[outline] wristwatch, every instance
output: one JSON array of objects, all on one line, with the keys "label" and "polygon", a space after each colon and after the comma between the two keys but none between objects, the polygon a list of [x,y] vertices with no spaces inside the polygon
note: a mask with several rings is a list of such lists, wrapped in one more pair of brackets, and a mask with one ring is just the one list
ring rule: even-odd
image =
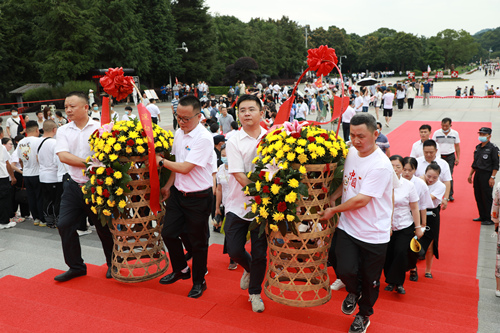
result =
[{"label": "wristwatch", "polygon": [[496,176],[491,176],[492,179],[496,179]]},{"label": "wristwatch", "polygon": [[163,161],[165,160],[164,159],[160,160],[161,161],[157,164],[161,167],[163,167],[164,163]]}]

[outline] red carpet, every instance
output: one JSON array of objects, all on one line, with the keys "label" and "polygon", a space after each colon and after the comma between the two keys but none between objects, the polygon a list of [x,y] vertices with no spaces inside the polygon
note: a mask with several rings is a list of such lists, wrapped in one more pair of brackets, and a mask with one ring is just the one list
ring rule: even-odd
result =
[{"label": "red carpet", "polygon": [[[240,266],[236,271],[227,271],[228,257],[222,254],[222,246],[213,244],[210,248],[207,281],[208,289],[200,299],[194,300],[186,297],[191,287],[191,280],[181,280],[170,286],[159,285],[158,279],[142,283],[128,284],[104,279],[106,268],[88,265],[88,275],[65,283],[56,283],[52,278],[61,271],[50,269],[28,280],[11,276],[0,279],[0,297],[2,304],[0,315],[0,332],[221,332],[267,332],[271,331],[304,332],[347,332],[354,317],[341,314],[341,303],[346,294],[345,290],[333,292],[331,301],[322,306],[311,308],[294,308],[275,303],[263,296],[266,307],[265,313],[257,314],[252,312],[247,293],[239,288],[239,280],[243,271]],[[471,187],[466,180],[470,167],[477,129],[487,123],[457,123],[452,126],[461,133],[462,162],[455,170],[455,200],[443,214],[440,245],[441,259],[434,262],[434,279],[425,279],[421,272],[419,282],[405,282],[406,296],[381,290],[368,332],[477,332],[477,303],[479,298],[478,283],[476,279],[477,255],[480,225],[471,221],[477,215]],[[412,143],[418,139],[418,128],[422,122],[407,122],[390,134],[391,151],[405,156],[409,154]],[[424,262],[419,262],[419,271],[424,272]],[[440,123],[434,122],[430,125],[436,130]]]}]

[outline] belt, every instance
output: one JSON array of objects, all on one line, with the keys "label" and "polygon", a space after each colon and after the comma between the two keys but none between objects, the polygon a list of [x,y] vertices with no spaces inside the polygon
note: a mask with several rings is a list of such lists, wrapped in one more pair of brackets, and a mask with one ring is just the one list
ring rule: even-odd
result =
[{"label": "belt", "polygon": [[442,158],[443,156],[447,157],[455,154],[455,152],[448,154],[441,154]]},{"label": "belt", "polygon": [[199,198],[208,197],[212,190],[213,189],[209,188],[205,190],[193,192],[186,192],[179,190],[175,187],[172,187],[175,189],[185,197],[195,197]]},{"label": "belt", "polygon": [[82,183],[78,183],[72,179],[72,178],[68,173],[63,176],[63,180],[66,180],[70,182],[71,183],[78,185],[79,187],[83,187],[85,184],[86,183],[80,184]]}]

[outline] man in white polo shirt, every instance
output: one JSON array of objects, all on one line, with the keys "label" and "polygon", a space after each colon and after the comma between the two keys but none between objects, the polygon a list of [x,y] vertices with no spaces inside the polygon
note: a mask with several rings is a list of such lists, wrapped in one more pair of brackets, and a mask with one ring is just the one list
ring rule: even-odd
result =
[{"label": "man in white polo shirt", "polygon": [[253,95],[242,95],[238,101],[238,115],[243,128],[232,136],[226,145],[226,151],[228,162],[229,182],[229,200],[226,206],[226,220],[224,229],[229,257],[245,269],[240,282],[240,289],[248,289],[250,301],[254,312],[262,312],[265,308],[261,298],[262,284],[265,276],[267,261],[267,244],[265,235],[259,236],[258,228],[251,231],[251,256],[245,249],[246,238],[251,220],[243,218],[249,210],[244,208],[244,204],[249,202],[249,198],[243,193],[242,188],[252,182],[247,178],[247,173],[254,170],[253,160],[257,154],[256,150],[259,142],[266,132],[260,125],[260,120],[264,113],[259,98]]},{"label": "man in white polo shirt", "polygon": [[[337,230],[337,241],[335,250],[337,262],[336,273],[345,285],[349,293],[343,302],[341,309],[344,314],[350,315],[354,313],[359,303],[359,310],[348,332],[365,332],[370,323],[369,316],[373,315],[373,307],[378,297],[381,275],[385,260],[387,247],[389,243],[393,208],[393,191],[394,171],[388,157],[375,145],[378,134],[375,117],[367,113],[358,113],[350,121],[350,134],[352,145],[345,161],[343,186],[339,186],[330,199],[331,207],[319,213],[323,219],[331,219],[335,213],[341,213]],[[336,207],[335,201],[342,196],[342,203]]]},{"label": "man in white polo shirt", "polygon": [[417,158],[418,165],[414,175],[417,177],[423,176],[428,165],[433,161],[437,162],[441,169],[439,180],[444,183],[446,187],[446,191],[441,205],[443,210],[447,208],[449,192],[450,190],[450,183],[452,179],[448,163],[444,159],[437,157],[437,143],[433,140],[426,140],[423,144],[423,148],[424,156]]},{"label": "man in white polo shirt", "polygon": [[[420,140],[416,141],[412,146],[410,157],[414,157],[416,159],[420,157],[424,156],[423,149],[423,142],[430,139],[431,130],[431,126],[427,124],[424,124],[420,126],[419,130]],[[436,156],[440,158],[439,146],[437,152]]]},{"label": "man in white polo shirt", "polygon": [[160,279],[160,284],[171,284],[181,279],[185,280],[191,278],[191,272],[187,264],[180,236],[187,237],[191,246],[192,260],[192,275],[193,287],[187,296],[191,298],[199,298],[207,288],[205,277],[207,270],[208,243],[209,231],[208,220],[212,210],[213,192],[213,178],[212,173],[217,169],[214,165],[214,144],[212,136],[200,122],[201,116],[201,105],[199,99],[193,95],[186,95],[179,100],[176,117],[180,127],[175,133],[172,153],[175,157],[175,163],[157,156],[158,165],[172,171],[170,178],[161,190],[163,198],[167,199],[166,206],[167,213],[164,218],[162,236],[168,250],[173,269],[173,273],[167,275]]},{"label": "man in white polo shirt", "polygon": [[[443,118],[441,124],[441,129],[436,130],[433,135],[433,140],[435,140],[438,146],[442,159],[448,163],[451,176],[453,175],[454,166],[458,166],[459,162],[460,154],[460,142],[459,133],[451,128],[452,124],[452,120],[449,118]],[[449,196],[444,196],[450,201],[454,201],[453,194],[454,194],[453,183],[451,179],[450,186]]]},{"label": "man in white polo shirt", "polygon": [[92,212],[89,205],[85,203],[81,187],[88,181],[88,177],[83,175],[82,171],[85,167],[86,158],[92,155],[88,141],[90,136],[100,127],[100,123],[93,120],[88,116],[88,105],[87,94],[80,92],[70,92],[65,99],[65,112],[71,122],[58,129],[55,150],[61,162],[65,164],[68,171],[63,177],[63,194],[61,200],[59,216],[57,227],[61,238],[64,258],[69,270],[55,277],[55,281],[64,282],[80,276],[86,275],[86,266],[81,255],[81,248],[77,230],[81,223],[82,217],[87,217],[93,224],[101,241],[108,268],[106,274],[106,278],[111,278],[111,258],[113,246],[113,239],[108,227],[102,225],[97,215]]},{"label": "man in white polo shirt", "polygon": [[146,107],[148,111],[149,111],[151,115],[152,121],[154,124],[158,124],[159,121],[161,121],[160,112],[160,110],[156,104],[156,100],[153,98],[152,98],[148,101],[150,102]]}]

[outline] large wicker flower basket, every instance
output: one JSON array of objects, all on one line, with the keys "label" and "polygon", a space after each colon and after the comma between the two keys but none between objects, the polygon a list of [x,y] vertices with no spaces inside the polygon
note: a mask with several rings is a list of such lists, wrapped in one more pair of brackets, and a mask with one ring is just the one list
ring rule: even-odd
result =
[{"label": "large wicker flower basket", "polygon": [[112,261],[112,275],[116,280],[124,282],[141,282],[155,278],[163,274],[168,268],[169,262],[161,235],[162,219],[165,213],[164,205],[156,217],[149,207],[150,190],[149,169],[145,164],[146,157],[120,157],[119,161],[123,163],[133,162],[128,173],[133,180],[127,184],[131,190],[127,195],[127,205],[125,209],[125,217],[113,218],[111,231],[113,235],[114,243]]},{"label": "large wicker flower basket", "polygon": [[[329,301],[331,297],[327,267],[328,254],[335,226],[333,220],[320,221],[320,216],[316,213],[328,207],[328,196],[325,189],[329,189],[334,176],[334,171],[337,166],[336,162],[331,164],[317,164],[305,165],[307,172],[302,180],[309,188],[309,197],[299,199],[297,207],[297,214],[301,221],[296,223],[297,230],[301,224],[306,224],[300,228],[304,230],[307,226],[307,231],[299,232],[297,236],[290,231],[283,237],[280,231],[268,232],[269,258],[269,263],[266,275],[265,294],[271,299],[282,304],[299,307],[308,307],[321,305]],[[292,165],[294,169],[300,165]]]}]

